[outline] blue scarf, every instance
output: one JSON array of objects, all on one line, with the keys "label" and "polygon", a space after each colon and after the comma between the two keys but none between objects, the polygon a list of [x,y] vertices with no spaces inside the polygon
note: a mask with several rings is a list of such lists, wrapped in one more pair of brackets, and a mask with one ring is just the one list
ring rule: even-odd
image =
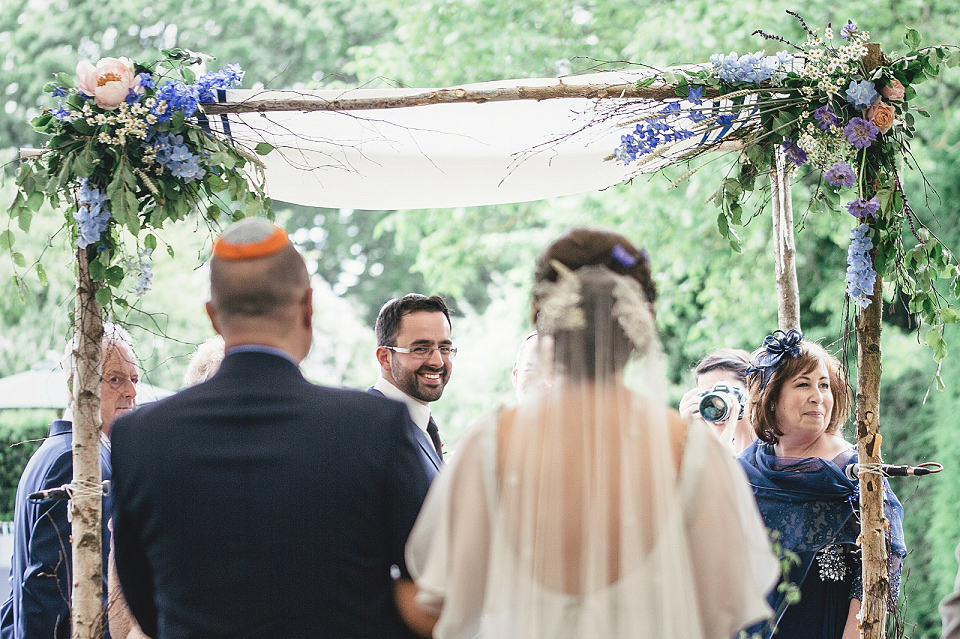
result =
[{"label": "blue scarf", "polygon": [[[779,458],[774,453],[772,445],[756,442],[740,454],[739,460],[753,489],[760,513],[767,527],[779,531],[782,546],[800,556],[800,567],[791,572],[791,578],[798,584],[802,583],[818,551],[829,544],[855,544],[860,531],[858,504],[858,486],[844,475],[843,468],[858,461],[854,447],[831,461],[815,458]],[[903,533],[903,508],[885,478],[884,512],[889,522],[888,545],[891,558],[891,598],[895,601],[899,591],[899,576],[901,560],[906,554]],[[771,607],[777,611],[785,595],[774,588],[769,597]]]}]

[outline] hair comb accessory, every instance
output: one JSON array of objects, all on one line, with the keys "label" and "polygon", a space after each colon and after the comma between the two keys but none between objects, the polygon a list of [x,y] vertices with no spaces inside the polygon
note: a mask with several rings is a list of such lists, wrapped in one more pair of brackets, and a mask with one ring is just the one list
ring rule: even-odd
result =
[{"label": "hair comb accessory", "polygon": [[803,338],[802,333],[796,329],[791,329],[787,331],[778,330],[764,338],[762,345],[764,351],[757,356],[746,373],[751,376],[757,374],[761,374],[760,389],[765,388],[771,377],[781,366],[786,355],[792,358],[800,357],[802,350],[800,344]]},{"label": "hair comb accessory", "polygon": [[586,325],[583,309],[579,306],[582,300],[580,293],[580,283],[574,272],[557,260],[550,260],[550,264],[557,272],[559,276],[557,282],[544,281],[536,285],[534,293],[544,299],[537,318],[538,330],[548,335],[553,335],[562,330],[582,330]]},{"label": "hair comb accessory", "polygon": [[290,243],[287,232],[268,221],[261,218],[246,218],[228,227],[214,243],[213,254],[223,259],[233,260],[252,259],[271,255],[279,251]]},{"label": "hair comb accessory", "polygon": [[618,244],[612,248],[611,253],[614,260],[624,268],[629,269],[636,265],[639,260],[626,249],[622,245]]}]

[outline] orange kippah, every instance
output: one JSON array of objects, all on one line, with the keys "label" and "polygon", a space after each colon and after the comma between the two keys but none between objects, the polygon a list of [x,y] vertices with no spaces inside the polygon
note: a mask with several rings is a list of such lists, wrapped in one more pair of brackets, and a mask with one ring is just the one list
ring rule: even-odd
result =
[{"label": "orange kippah", "polygon": [[227,228],[214,243],[213,254],[221,259],[235,260],[250,259],[268,256],[279,251],[289,243],[288,235],[284,230],[261,218],[245,218]]}]

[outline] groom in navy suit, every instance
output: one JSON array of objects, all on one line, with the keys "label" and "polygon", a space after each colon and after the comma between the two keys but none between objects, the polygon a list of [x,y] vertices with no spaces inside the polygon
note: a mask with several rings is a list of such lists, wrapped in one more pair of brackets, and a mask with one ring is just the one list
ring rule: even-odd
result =
[{"label": "groom in navy suit", "polygon": [[382,372],[369,392],[405,402],[416,427],[411,433],[417,442],[424,468],[431,482],[443,464],[442,444],[438,427],[431,414],[430,403],[440,398],[451,374],[456,350],[451,340],[451,324],[449,310],[440,296],[426,296],[412,293],[389,301],[380,310],[375,327],[377,342],[376,356]]},{"label": "groom in navy suit", "polygon": [[113,431],[113,474],[116,562],[123,592],[143,631],[157,639],[184,639],[217,637],[410,639],[414,635],[404,626],[396,609],[392,565],[405,574],[403,547],[429,486],[403,404],[356,391],[318,387],[305,380],[297,366],[312,345],[312,293],[306,265],[283,231],[265,220],[253,218],[229,226],[215,244],[210,266],[211,298],[206,310],[226,346],[226,356],[213,378],[119,420]]}]

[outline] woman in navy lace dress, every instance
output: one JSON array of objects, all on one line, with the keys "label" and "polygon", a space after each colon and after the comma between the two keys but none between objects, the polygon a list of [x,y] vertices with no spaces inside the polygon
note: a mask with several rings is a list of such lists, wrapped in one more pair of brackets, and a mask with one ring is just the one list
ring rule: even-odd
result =
[{"label": "woman in navy lace dress", "polygon": [[[779,533],[781,546],[799,555],[800,564],[792,569],[787,579],[800,587],[800,601],[792,603],[784,591],[773,590],[770,603],[779,616],[777,639],[846,639],[858,636],[857,620],[862,594],[860,553],[856,541],[860,531],[856,483],[845,477],[844,468],[858,460],[856,450],[839,432],[851,410],[851,391],[842,374],[841,364],[818,344],[803,340],[799,330],[769,335],[754,356],[750,379],[751,419],[759,440],[743,452],[739,459],[751,482],[764,523]],[[886,516],[890,521],[888,544],[891,560],[891,603],[898,592],[901,557],[906,556],[902,532],[902,507],[884,479]]]}]

